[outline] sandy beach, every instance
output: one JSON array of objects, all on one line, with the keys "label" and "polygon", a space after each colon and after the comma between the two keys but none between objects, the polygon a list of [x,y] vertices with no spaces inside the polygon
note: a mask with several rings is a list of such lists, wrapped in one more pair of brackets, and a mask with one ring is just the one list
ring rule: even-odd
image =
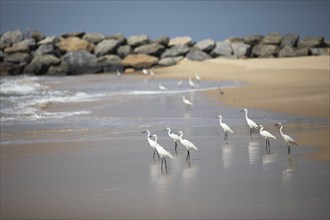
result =
[{"label": "sandy beach", "polygon": [[[306,116],[322,117],[329,125],[330,108],[329,110],[330,78],[330,56],[319,56],[317,57],[283,58],[281,59],[248,59],[244,60],[222,59],[217,59],[201,62],[192,62],[185,59],[178,65],[157,70],[160,73],[158,78],[167,78],[186,79],[193,76],[196,70],[203,79],[229,81],[237,81],[243,84],[241,87],[225,88],[225,95],[222,100],[227,104],[238,107],[255,108]],[[329,134],[329,126],[318,131],[304,133],[299,135],[299,141],[303,144],[311,143],[311,140],[316,140],[314,145],[321,148],[321,152],[314,155],[314,158],[329,160]]]},{"label": "sandy beach", "polygon": [[[0,181],[1,185],[1,219],[8,219],[289,219],[329,219],[329,96],[329,57],[306,57],[308,58],[239,60],[217,59],[204,62],[192,62],[184,60],[178,65],[154,70],[156,74],[154,80],[140,72],[123,74],[120,79],[114,74],[108,74],[59,77],[17,77],[5,79],[2,83],[9,90],[26,88],[25,93],[2,96],[3,100],[14,100],[15,113],[10,114],[10,108],[1,121]],[[160,160],[152,158],[153,152],[148,144],[146,135],[141,132],[147,129],[158,135],[158,142],[174,156],[167,159],[168,170],[161,170]],[[241,108],[248,107],[250,118],[261,124],[278,139],[270,141],[270,154],[265,151],[265,139],[257,132],[251,138]],[[169,125],[174,132],[183,131],[183,137],[194,143],[200,149],[191,152],[191,164],[186,163],[187,152],[183,144],[178,144],[178,152],[174,152],[174,143],[163,130]],[[292,147],[291,155],[287,155],[287,148],[274,124],[280,121],[285,121],[285,132],[294,138],[300,145]],[[228,141],[224,141],[224,134],[215,118],[220,112],[234,132],[229,134]],[[196,69],[203,80],[193,89],[188,86],[187,79],[194,76]],[[187,111],[182,102],[183,95],[192,100],[193,106]],[[223,87],[224,95],[220,96],[217,88]],[[178,79],[184,80],[182,87],[177,86]],[[159,84],[169,89],[161,92]]]}]

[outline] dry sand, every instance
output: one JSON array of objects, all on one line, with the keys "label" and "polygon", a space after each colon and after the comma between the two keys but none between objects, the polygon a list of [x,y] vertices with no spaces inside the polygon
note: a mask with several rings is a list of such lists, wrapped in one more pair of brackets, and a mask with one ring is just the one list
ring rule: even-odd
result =
[{"label": "dry sand", "polygon": [[[292,114],[324,118],[328,125],[329,125],[329,86],[330,56],[315,56],[313,57],[271,59],[248,59],[244,60],[222,59],[214,59],[202,62],[194,62],[186,60],[181,61],[179,65],[157,69],[158,78],[168,78],[187,79],[189,76],[194,77],[195,71],[198,71],[202,79],[207,80],[237,81],[245,85],[238,87],[224,89],[225,94],[223,100],[228,104],[235,106],[251,108],[256,108]],[[327,128],[311,132],[306,132],[299,134],[299,140],[301,144],[320,147],[321,151],[314,158],[329,160],[329,126]]]}]

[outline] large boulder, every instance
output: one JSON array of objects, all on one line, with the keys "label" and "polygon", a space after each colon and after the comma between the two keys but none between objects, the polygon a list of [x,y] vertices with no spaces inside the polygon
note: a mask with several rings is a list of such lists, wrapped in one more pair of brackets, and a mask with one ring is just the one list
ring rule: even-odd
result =
[{"label": "large boulder", "polygon": [[158,65],[161,66],[169,66],[177,64],[177,60],[175,58],[171,57],[168,57],[164,58],[158,61]]},{"label": "large boulder", "polygon": [[177,45],[176,45],[166,50],[161,56],[162,58],[169,57],[185,56],[189,51],[189,47],[187,45],[183,44],[179,44]]},{"label": "large boulder", "polygon": [[23,40],[24,37],[22,32],[19,30],[15,30],[17,31],[9,31],[2,34],[0,38],[0,49],[3,49],[10,46],[15,43],[17,43]]},{"label": "large boulder", "polygon": [[283,57],[293,57],[295,56],[295,52],[293,47],[289,46],[287,46],[283,47],[280,51],[279,50],[278,57],[282,58]]},{"label": "large boulder", "polygon": [[193,46],[197,48],[198,48],[198,49],[207,53],[208,53],[213,50],[216,44],[214,41],[215,40],[209,39],[204,39],[206,40],[202,40],[198,42]]},{"label": "large boulder", "polygon": [[103,72],[106,72],[121,69],[123,68],[122,61],[122,60],[119,56],[115,55],[107,55],[97,58],[96,63],[103,67]]},{"label": "large boulder", "polygon": [[187,59],[195,61],[201,61],[209,59],[213,58],[212,57],[206,53],[198,49],[192,49],[186,56]]},{"label": "large boulder", "polygon": [[231,46],[233,51],[233,55],[237,58],[245,58],[250,57],[251,51],[251,47],[253,47],[249,44],[244,43],[240,42],[234,42],[236,43],[232,43]]},{"label": "large boulder", "polygon": [[61,35],[62,38],[66,38],[73,37],[82,38],[84,36],[85,32],[71,32],[69,33],[65,33]]},{"label": "large boulder", "polygon": [[61,38],[61,40],[57,45],[58,48],[62,51],[67,51],[65,52],[72,51],[83,50],[89,52],[93,51],[93,50],[95,46],[91,43],[85,40],[81,39],[77,37],[69,37],[65,38]]},{"label": "large boulder", "polygon": [[59,65],[61,61],[61,60],[53,55],[49,54],[45,54],[47,55],[37,56],[35,56],[32,60],[24,69],[24,73],[30,73],[38,75],[45,74],[48,70],[49,67],[55,65]]},{"label": "large boulder", "polygon": [[2,63],[1,61],[0,66],[0,76],[5,75],[16,75],[21,74],[21,71],[23,66],[19,64],[11,63]]},{"label": "large boulder", "polygon": [[277,56],[279,49],[277,45],[272,45],[268,44],[268,45],[259,44],[259,45],[254,46],[252,50],[252,57],[259,57],[264,58],[273,57]]},{"label": "large boulder", "polygon": [[4,53],[1,49],[0,51],[0,62],[3,62],[4,57]]},{"label": "large boulder", "polygon": [[54,44],[54,45],[59,42],[60,42],[60,38],[59,38],[55,36],[51,36],[47,37],[37,43],[38,45],[47,44]]},{"label": "large boulder", "polygon": [[86,40],[91,43],[96,44],[97,44],[103,40],[105,39],[105,35],[104,35],[100,33],[87,33],[81,38],[85,40]]},{"label": "large boulder", "polygon": [[168,46],[183,45],[191,46],[190,45],[192,44],[192,38],[188,36],[183,36],[181,37],[171,38],[168,44]]},{"label": "large boulder", "polygon": [[19,64],[26,64],[30,62],[32,57],[31,56],[29,53],[25,53],[17,52],[18,53],[6,54],[5,54],[4,58],[4,62],[14,63]]},{"label": "large boulder", "polygon": [[162,35],[164,36],[161,36],[154,40],[153,43],[159,44],[164,46],[167,47],[169,43],[170,39],[168,36]]},{"label": "large boulder", "polygon": [[55,49],[53,44],[44,44],[40,45],[34,52],[33,50],[33,55],[35,56],[47,54],[53,54],[55,53]]},{"label": "large boulder", "polygon": [[309,51],[310,49],[310,54],[313,55],[330,55],[329,50],[330,52],[329,48],[310,48]]},{"label": "large boulder", "polygon": [[121,57],[123,58],[133,53],[133,50],[131,46],[129,45],[121,45],[123,46],[119,46],[117,50],[117,54]]},{"label": "large boulder", "polygon": [[299,35],[298,34],[290,33],[286,35],[284,35],[280,45],[282,46],[280,47],[284,47],[283,48],[287,46],[292,47],[296,47],[299,39]]},{"label": "large boulder", "polygon": [[154,43],[150,44],[142,45],[134,49],[134,53],[137,54],[146,54],[155,56],[159,57],[164,50],[164,46],[163,46],[159,44]]},{"label": "large boulder", "polygon": [[19,53],[17,52],[25,53],[29,53],[30,51],[30,49],[28,45],[22,44],[14,44],[13,46],[5,48],[5,50],[4,50],[6,54]]},{"label": "large boulder", "polygon": [[43,35],[41,32],[33,31],[31,34],[31,38],[32,38],[37,42],[41,41],[41,40],[45,39],[44,33]]},{"label": "large boulder", "polygon": [[70,71],[70,67],[68,63],[62,62],[60,65],[56,66],[50,66],[46,74],[49,75],[65,75],[69,73]]},{"label": "large boulder", "polygon": [[282,38],[282,37],[279,33],[273,32],[267,35],[262,39],[261,44],[267,44],[276,45],[280,45]]},{"label": "large boulder", "polygon": [[299,40],[298,43],[298,47],[304,48],[304,47],[308,48],[312,48],[321,47],[325,45],[324,37],[318,36],[314,37],[307,37]]},{"label": "large boulder", "polygon": [[143,45],[143,44],[147,44],[149,41],[149,37],[146,35],[133,35],[135,36],[131,36],[127,38],[127,44],[133,47],[137,47]]},{"label": "large boulder", "polygon": [[244,38],[244,43],[251,45],[255,45],[260,43],[263,40],[264,36],[260,35],[250,35],[252,36],[248,36]]},{"label": "large boulder", "polygon": [[96,56],[86,51],[71,51],[62,56],[61,58],[62,62],[67,63],[69,66],[68,74],[73,74],[92,73],[99,72],[102,68],[101,66],[97,64],[96,60]]},{"label": "large boulder", "polygon": [[120,41],[112,39],[106,39],[97,44],[97,45],[94,50],[94,54],[97,56],[102,56],[108,54],[115,53],[117,49],[121,43]]},{"label": "large boulder", "polygon": [[212,50],[211,55],[214,57],[223,56],[227,57],[231,56],[233,52],[232,49],[230,42],[226,41],[219,41],[221,42],[217,42],[214,49]]},{"label": "large boulder", "polygon": [[137,69],[142,68],[147,68],[151,67],[156,64],[157,64],[158,60],[156,57],[145,54],[131,54],[133,55],[129,55],[123,59],[122,64],[127,67],[132,67]]}]

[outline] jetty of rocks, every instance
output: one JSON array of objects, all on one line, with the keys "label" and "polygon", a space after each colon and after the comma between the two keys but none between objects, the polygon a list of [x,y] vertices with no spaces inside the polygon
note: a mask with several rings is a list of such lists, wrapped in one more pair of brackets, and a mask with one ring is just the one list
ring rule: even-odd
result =
[{"label": "jetty of rocks", "polygon": [[138,35],[126,37],[119,34],[109,36],[99,33],[87,33],[83,32],[67,33],[57,36],[48,36],[36,31],[25,31],[16,30],[0,33],[0,75],[17,75],[21,74],[42,75],[68,75],[88,73],[96,73],[132,70],[139,70],[143,68],[150,68],[174,65],[184,58],[195,61],[200,61],[217,58],[241,59],[256,58],[276,58],[306,56],[330,55],[329,40],[321,36],[300,38],[299,34],[291,33],[284,35],[274,32],[265,36],[259,35],[248,36],[243,38],[233,37],[218,42],[208,38],[195,43],[190,36],[171,38],[162,35],[156,39],[150,39],[148,35]]}]

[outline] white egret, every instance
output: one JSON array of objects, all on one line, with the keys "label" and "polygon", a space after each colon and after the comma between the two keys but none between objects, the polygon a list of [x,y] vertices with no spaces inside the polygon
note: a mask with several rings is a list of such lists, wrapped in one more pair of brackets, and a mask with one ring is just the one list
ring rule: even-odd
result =
[{"label": "white egret", "polygon": [[121,73],[117,68],[116,73],[117,77],[120,78],[121,78]]},{"label": "white egret", "polygon": [[200,82],[201,81],[201,77],[199,75],[197,71],[195,71],[195,80],[196,78],[197,82]]},{"label": "white egret", "polygon": [[182,131],[177,132],[179,133],[179,136],[181,144],[185,146],[187,150],[186,162],[190,164],[190,151],[188,150],[192,149],[197,150],[199,149],[191,142],[185,139],[182,139],[183,133]]},{"label": "white egret", "polygon": [[183,83],[181,79],[177,84],[180,88],[182,87],[182,83]]},{"label": "white egret", "polygon": [[148,130],[146,130],[141,133],[147,133],[147,139],[150,146],[153,150],[153,160],[155,157],[155,153],[157,153],[158,157],[159,158],[160,158],[159,154],[156,149],[157,144],[154,140],[150,139],[150,131]]},{"label": "white egret", "polygon": [[167,131],[168,132],[168,136],[174,141],[175,145],[175,151],[177,154],[177,143],[180,139],[180,138],[177,134],[173,133],[171,133],[171,128],[167,127],[164,131]]},{"label": "white egret", "polygon": [[185,98],[185,96],[182,96],[183,102],[186,106],[186,109],[189,110],[189,109],[192,105],[192,102],[188,99]]},{"label": "white egret", "polygon": [[161,161],[161,170],[163,170],[163,163],[165,163],[165,168],[167,172],[167,167],[166,158],[164,157],[168,157],[172,159],[174,158],[170,152],[166,150],[160,145],[158,144],[157,140],[157,136],[155,133],[153,136],[155,139],[156,145],[156,149],[159,155],[160,155]]},{"label": "white egret", "polygon": [[191,88],[195,88],[196,86],[194,82],[192,80],[190,76],[188,82],[188,83]]},{"label": "white egret", "polygon": [[219,121],[220,125],[223,130],[225,134],[224,139],[225,141],[228,140],[228,132],[233,133],[234,133],[230,127],[225,123],[222,122],[222,115],[220,115],[215,118],[219,119]]},{"label": "white egret", "polygon": [[248,110],[245,108],[240,111],[243,111],[245,112],[245,117],[248,125],[250,129],[250,135],[251,137],[253,133],[254,135],[254,128],[255,130],[258,126],[254,121],[248,118],[247,113],[248,115]]},{"label": "white egret", "polygon": [[148,75],[149,74],[147,69],[144,69],[143,67],[142,71],[144,75]]},{"label": "white egret", "polygon": [[152,81],[154,78],[155,74],[152,70],[150,71],[149,72],[149,73],[151,77]]},{"label": "white egret", "polygon": [[270,154],[270,142],[269,138],[277,139],[276,138],[276,137],[269,132],[265,130],[262,129],[264,129],[263,125],[259,125],[260,129],[260,135],[264,137],[266,140],[266,148],[267,154]]},{"label": "white egret", "polygon": [[160,90],[165,91],[167,90],[167,88],[161,84],[160,85],[160,82],[158,86]]},{"label": "white egret", "polygon": [[285,142],[286,142],[288,151],[288,155],[292,154],[291,153],[291,145],[298,145],[296,141],[291,137],[287,135],[282,132],[283,127],[282,123],[278,122],[280,123],[275,124],[275,126],[280,127],[280,133]]}]

